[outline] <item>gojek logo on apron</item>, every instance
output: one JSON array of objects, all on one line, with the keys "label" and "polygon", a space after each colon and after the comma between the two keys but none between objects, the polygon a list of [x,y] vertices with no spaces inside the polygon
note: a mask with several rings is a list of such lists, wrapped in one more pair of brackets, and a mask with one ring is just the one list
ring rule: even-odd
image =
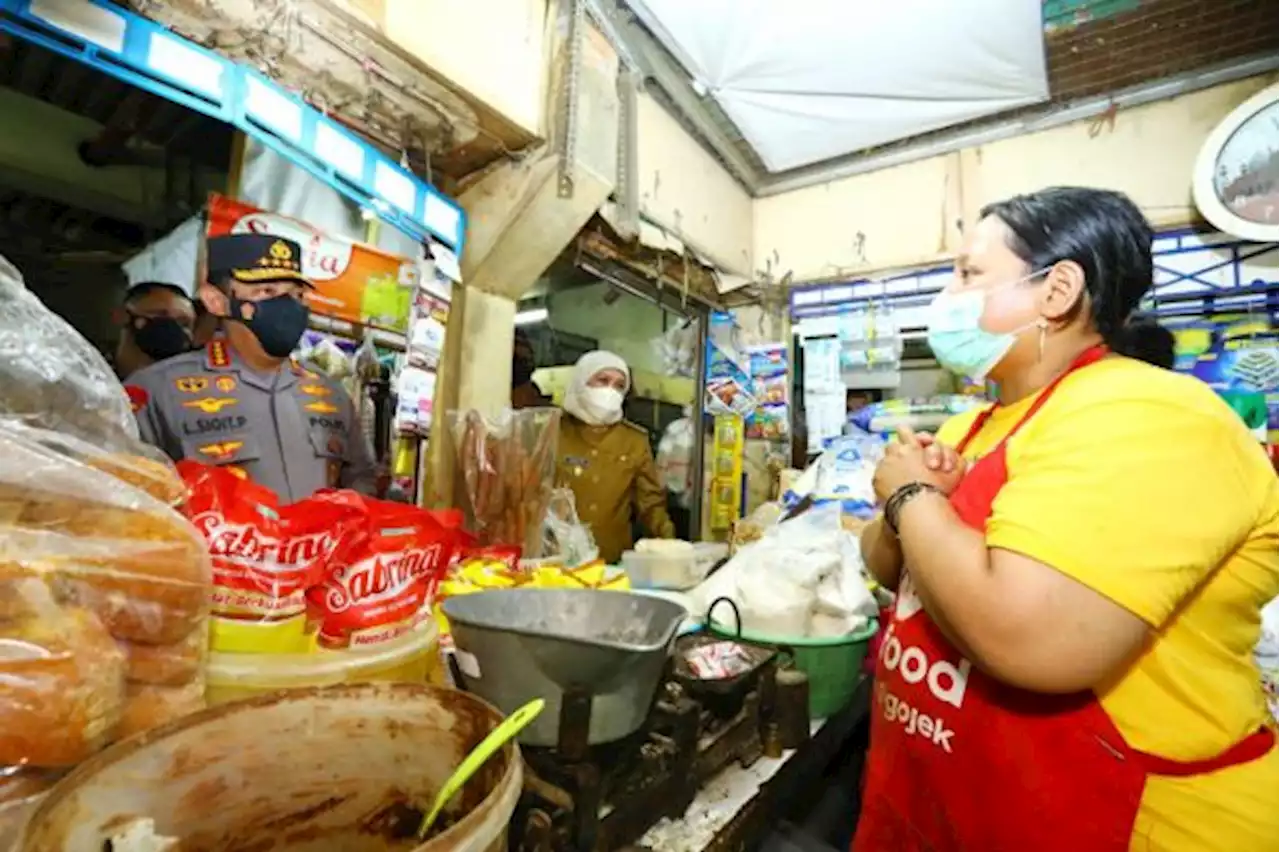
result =
[{"label": "gojek logo on apron", "polygon": [[[893,623],[888,626],[880,652],[880,661],[883,673],[877,689],[877,695],[885,720],[902,724],[907,734],[921,737],[948,753],[952,752],[953,732],[935,706],[938,702],[960,710],[963,704],[971,663],[962,657],[956,664],[941,659],[931,660],[923,648],[911,642],[929,636],[915,618],[923,608],[908,575],[904,574],[898,593]],[[917,700],[908,702],[898,691]]]}]

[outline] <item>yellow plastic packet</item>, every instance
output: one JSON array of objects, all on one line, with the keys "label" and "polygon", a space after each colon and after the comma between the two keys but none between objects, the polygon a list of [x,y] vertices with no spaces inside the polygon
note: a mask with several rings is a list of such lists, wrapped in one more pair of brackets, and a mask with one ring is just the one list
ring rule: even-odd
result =
[{"label": "yellow plastic packet", "polygon": [[629,576],[623,571],[610,572],[604,562],[597,561],[572,569],[551,563],[542,562],[526,572],[512,572],[505,563],[497,560],[475,559],[456,566],[449,577],[440,584],[434,608],[434,615],[442,637],[449,634],[449,625],[440,608],[440,602],[454,596],[476,593],[495,588],[583,588],[614,591],[630,590]]}]

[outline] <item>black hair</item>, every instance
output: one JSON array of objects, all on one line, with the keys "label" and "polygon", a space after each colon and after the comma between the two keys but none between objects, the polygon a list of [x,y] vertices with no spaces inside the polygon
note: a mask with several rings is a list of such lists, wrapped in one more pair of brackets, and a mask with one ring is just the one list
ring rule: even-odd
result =
[{"label": "black hair", "polygon": [[155,281],[144,281],[133,285],[124,293],[122,304],[127,305],[154,292],[165,291],[178,296],[188,302],[194,304],[193,298],[180,287],[170,283]]},{"label": "black hair", "polygon": [[1172,369],[1175,363],[1176,349],[1176,340],[1174,334],[1154,321],[1145,319],[1131,322],[1125,327],[1123,338],[1114,348],[1120,354],[1166,369]]},{"label": "black hair", "polygon": [[1008,247],[1037,273],[1061,261],[1074,261],[1083,271],[1093,326],[1112,349],[1123,352],[1129,345],[1129,319],[1153,283],[1152,228],[1136,204],[1127,196],[1119,192],[1083,187],[1053,187],[990,204],[982,209],[981,217],[995,216],[1009,228]]},{"label": "black hair", "polygon": [[210,270],[207,274],[206,278],[208,283],[220,291],[228,294],[231,290],[233,279],[230,271],[220,270],[216,271]]}]

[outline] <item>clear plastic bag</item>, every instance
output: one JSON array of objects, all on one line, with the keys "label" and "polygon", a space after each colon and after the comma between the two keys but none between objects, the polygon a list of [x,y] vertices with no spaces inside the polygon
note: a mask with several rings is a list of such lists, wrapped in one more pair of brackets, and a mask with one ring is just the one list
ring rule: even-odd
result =
[{"label": "clear plastic bag", "polygon": [[599,552],[589,528],[581,523],[576,512],[576,503],[572,490],[567,488],[557,488],[552,491],[545,516],[543,553],[555,555],[566,567],[576,567],[595,561]]},{"label": "clear plastic bag", "polygon": [[56,776],[122,736],[128,697],[149,670],[193,698],[182,713],[201,705],[211,569],[202,538],[174,507],[185,499],[185,487],[170,464],[138,441],[125,391],[93,348],[23,289],[12,268],[0,258],[0,482],[0,780],[0,823]]},{"label": "clear plastic bag", "polygon": [[698,353],[699,334],[697,325],[691,322],[687,322],[681,325],[674,326],[650,341],[653,351],[660,361],[664,375],[671,376],[692,376],[696,368],[696,357]]},{"label": "clear plastic bag", "polygon": [[[186,658],[187,683],[200,687],[207,623],[210,570],[202,539],[172,507],[105,470],[107,459],[94,466],[33,439],[31,428],[0,422],[0,765],[24,764],[41,768],[61,768],[78,763],[119,735],[132,648],[153,656],[169,654]],[[181,490],[178,481],[163,493]]]},{"label": "clear plastic bag", "polygon": [[683,507],[688,509],[692,496],[692,470],[691,465],[696,437],[694,424],[690,415],[686,414],[667,427],[660,441],[656,455],[655,464],[664,485],[669,493],[676,495]]},{"label": "clear plastic bag", "polygon": [[47,309],[24,285],[19,272],[0,255],[0,415],[21,418],[39,426],[80,437],[105,450],[134,452],[138,441],[137,427],[128,398],[104,357],[63,320]]},{"label": "clear plastic bag", "polygon": [[516,411],[504,410],[495,418],[487,418],[474,410],[449,413],[450,430],[456,462],[456,476],[465,505],[469,528],[481,545],[519,545],[525,558],[543,557],[543,523],[554,485],[560,408],[529,408]]}]

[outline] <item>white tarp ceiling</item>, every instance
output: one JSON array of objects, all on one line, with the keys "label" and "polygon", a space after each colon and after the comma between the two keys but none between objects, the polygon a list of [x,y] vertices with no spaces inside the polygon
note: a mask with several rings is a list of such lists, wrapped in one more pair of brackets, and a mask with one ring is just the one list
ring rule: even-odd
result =
[{"label": "white tarp ceiling", "polygon": [[968,0],[946,3],[922,0],[628,0],[638,15],[686,68],[697,89],[711,94],[772,173],[798,167],[1048,99],[1040,0]]}]

